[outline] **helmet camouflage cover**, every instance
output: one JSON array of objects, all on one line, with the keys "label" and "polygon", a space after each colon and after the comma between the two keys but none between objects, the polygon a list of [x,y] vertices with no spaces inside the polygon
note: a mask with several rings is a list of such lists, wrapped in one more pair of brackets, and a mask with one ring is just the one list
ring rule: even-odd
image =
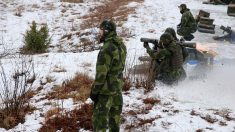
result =
[{"label": "helmet camouflage cover", "polygon": [[169,33],[165,33],[161,35],[160,40],[160,44],[161,42],[164,46],[168,46],[173,40],[172,34],[171,36]]},{"label": "helmet camouflage cover", "polygon": [[169,27],[169,29],[168,27],[165,31],[165,33],[170,33],[168,34],[172,35],[172,36],[176,41],[177,39],[176,33],[174,29]]}]

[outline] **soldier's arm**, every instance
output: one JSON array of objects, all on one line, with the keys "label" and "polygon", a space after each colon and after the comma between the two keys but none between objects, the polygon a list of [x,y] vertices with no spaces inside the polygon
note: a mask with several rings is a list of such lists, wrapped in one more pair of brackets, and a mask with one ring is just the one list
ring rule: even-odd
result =
[{"label": "soldier's arm", "polygon": [[186,13],[182,15],[181,22],[181,27],[186,27],[189,19],[189,15],[188,17],[187,13]]},{"label": "soldier's arm", "polygon": [[165,59],[168,55],[169,57],[171,53],[167,50],[165,49],[163,49],[158,52],[155,51],[149,48],[147,48],[147,52],[150,56],[151,58],[156,59]]},{"label": "soldier's arm", "polygon": [[92,89],[92,93],[94,94],[97,94],[102,86],[104,85],[109,69],[112,59],[110,51],[108,49],[104,49],[100,51],[98,55],[96,67],[96,74]]},{"label": "soldier's arm", "polygon": [[152,49],[149,47],[146,48],[147,52],[151,58],[154,58],[154,55],[156,51]]}]

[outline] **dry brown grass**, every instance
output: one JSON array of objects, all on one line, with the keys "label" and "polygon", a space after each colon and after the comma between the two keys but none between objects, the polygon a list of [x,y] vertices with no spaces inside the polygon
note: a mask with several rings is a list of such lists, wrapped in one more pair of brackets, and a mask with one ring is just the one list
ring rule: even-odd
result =
[{"label": "dry brown grass", "polygon": [[62,0],[62,2],[77,3],[83,3],[83,0]]},{"label": "dry brown grass", "polygon": [[91,120],[92,116],[92,110],[93,106],[89,104],[83,104],[80,109],[76,109],[71,111],[65,111],[60,113],[52,114],[54,116],[45,121],[45,122],[41,128],[40,128],[39,132],[54,132],[59,130],[63,132],[77,132],[82,129],[87,130],[92,130],[92,124]]},{"label": "dry brown grass", "polygon": [[33,107],[32,107],[28,105],[24,107],[17,111],[8,112],[3,109],[0,109],[0,128],[4,128],[8,130],[9,129],[13,128],[20,123],[24,123],[25,122],[25,118],[26,114],[27,114],[34,111],[37,108]]},{"label": "dry brown grass", "polygon": [[146,104],[152,104],[153,105],[157,103],[157,104],[161,102],[161,100],[153,98],[147,98],[143,100],[143,103]]},{"label": "dry brown grass", "polygon": [[93,79],[90,77],[82,73],[77,73],[75,77],[73,79],[65,81],[62,86],[58,86],[54,88],[52,92],[49,92],[46,96],[47,99],[64,99],[73,98],[75,102],[76,101],[84,101],[88,99],[90,94],[91,86],[93,82]]},{"label": "dry brown grass", "polygon": [[122,25],[126,20],[127,22],[128,15],[134,13],[136,9],[132,8],[126,7],[129,3],[134,2],[143,2],[143,0],[111,0],[102,5],[96,7],[92,10],[90,11],[93,13],[83,16],[83,19],[85,19],[85,20],[81,26],[81,29],[90,29],[88,28],[98,27],[101,22],[105,19],[112,19],[118,26],[122,26]]},{"label": "dry brown grass", "polygon": [[55,107],[57,108],[53,108],[47,111],[44,117],[46,118],[44,119],[48,119],[55,115],[57,115],[63,110],[61,108]]},{"label": "dry brown grass", "polygon": [[142,131],[148,131],[146,125],[151,124],[156,120],[160,118],[161,118],[161,116],[157,116],[152,118],[146,119],[138,118],[135,120],[136,121],[130,124],[128,124],[125,126],[125,130],[128,131],[133,131],[137,128],[142,128]]}]

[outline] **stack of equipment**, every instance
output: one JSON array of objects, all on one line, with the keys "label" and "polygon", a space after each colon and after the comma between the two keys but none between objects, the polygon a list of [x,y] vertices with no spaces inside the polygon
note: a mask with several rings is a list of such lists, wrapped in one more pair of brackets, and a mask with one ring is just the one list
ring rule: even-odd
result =
[{"label": "stack of equipment", "polygon": [[199,16],[198,14],[196,20],[198,24],[198,31],[201,32],[206,33],[210,33],[214,34],[215,32],[215,25],[213,24],[214,20],[215,19],[210,19],[209,17],[210,15],[211,14],[205,11],[201,10],[199,12]]},{"label": "stack of equipment", "polygon": [[227,13],[229,16],[235,16],[235,0],[233,0],[228,6]]}]

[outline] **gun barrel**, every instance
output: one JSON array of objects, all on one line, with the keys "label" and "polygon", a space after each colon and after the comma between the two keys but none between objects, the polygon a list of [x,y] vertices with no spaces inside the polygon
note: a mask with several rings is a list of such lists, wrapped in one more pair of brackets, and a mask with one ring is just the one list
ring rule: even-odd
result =
[{"label": "gun barrel", "polygon": [[140,41],[142,42],[146,42],[154,44],[157,44],[158,42],[158,40],[157,39],[145,38],[141,38]]},{"label": "gun barrel", "polygon": [[182,43],[179,44],[185,47],[192,48],[196,48],[196,42],[184,42]]}]

